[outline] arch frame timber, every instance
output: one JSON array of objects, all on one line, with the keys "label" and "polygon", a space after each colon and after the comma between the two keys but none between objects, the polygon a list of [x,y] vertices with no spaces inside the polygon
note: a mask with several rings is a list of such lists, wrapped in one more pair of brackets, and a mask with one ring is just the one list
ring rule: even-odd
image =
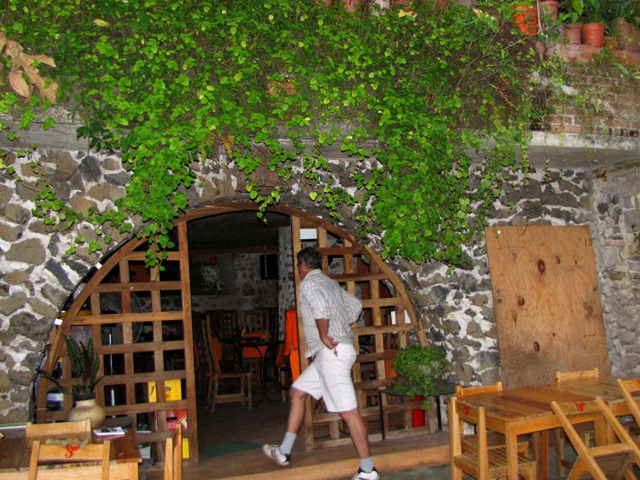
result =
[{"label": "arch frame timber", "polygon": [[[148,281],[136,282],[130,278],[131,263],[143,264],[146,240],[134,238],[117,249],[89,280],[67,311],[62,324],[55,332],[44,369],[51,373],[58,358],[63,357],[63,379],[69,385],[71,374],[62,336],[70,334],[72,327],[83,326],[91,328],[91,334],[101,359],[100,374],[105,374],[105,362],[109,355],[123,355],[125,374],[106,376],[102,385],[124,385],[126,404],[106,407],[106,415],[150,413],[155,414],[158,432],[149,436],[149,441],[160,441],[166,434],[167,424],[164,412],[177,409],[187,411],[190,462],[198,463],[198,444],[191,292],[189,277],[188,222],[213,215],[258,210],[252,202],[226,202],[196,209],[182,215],[176,222],[178,233],[177,250],[168,252],[167,262],[179,262],[180,281],[163,281],[157,268],[151,269]],[[318,241],[316,245],[323,255],[323,270],[338,281],[351,293],[364,294],[365,325],[354,326],[354,343],[360,352],[353,371],[361,411],[367,420],[389,423],[387,416],[396,411],[405,417],[405,428],[410,428],[411,403],[388,405],[384,396],[385,418],[381,420],[378,406],[371,404],[375,392],[393,383],[393,372],[388,368],[399,348],[408,345],[411,333],[422,346],[427,344],[426,336],[420,325],[404,285],[386,263],[370,248],[359,243],[354,236],[325,220],[295,208],[277,204],[268,211],[291,217],[296,301],[299,283],[295,255],[303,246],[300,229],[316,229]],[[350,442],[349,438],[340,438],[339,415],[322,412],[322,407],[309,401],[305,423],[305,441],[308,449]],[[71,407],[70,399],[65,399],[63,412],[53,412],[46,409],[47,390],[54,385],[42,377],[37,399],[36,419],[39,423],[65,419]],[[100,326],[114,323],[122,324],[124,343],[120,345],[102,345]],[[122,312],[106,315],[100,313],[100,294],[118,294],[122,301]],[[133,343],[133,324],[151,323],[153,331],[152,345]],[[136,402],[136,383],[156,382],[157,401]],[[183,305],[177,311],[161,311],[161,291],[178,291]],[[134,355],[150,351],[153,356],[154,373],[134,373]],[[184,353],[184,369],[165,371],[164,353],[168,351],[182,349]],[[149,292],[151,311],[141,313],[131,311],[131,292]],[[162,341],[162,322],[178,322],[182,325],[183,340]],[[166,400],[164,391],[171,380],[186,383],[186,398]],[[329,426],[330,440],[316,441],[314,431]],[[306,346],[301,334],[301,368],[308,366],[305,354]],[[329,263],[344,265],[343,272],[330,272]],[[117,282],[104,283],[109,274],[118,271]],[[105,405],[104,388],[98,388],[97,400]],[[82,308],[89,304],[89,315],[82,315]],[[360,339],[373,339],[365,346]],[[298,311],[299,332],[302,332],[300,316]]]}]

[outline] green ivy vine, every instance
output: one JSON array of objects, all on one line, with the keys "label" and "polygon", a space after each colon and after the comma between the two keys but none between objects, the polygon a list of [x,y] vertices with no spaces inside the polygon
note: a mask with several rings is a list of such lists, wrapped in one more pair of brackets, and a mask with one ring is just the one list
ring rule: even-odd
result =
[{"label": "green ivy vine", "polygon": [[[305,0],[94,0],[6,0],[0,8],[0,21],[6,37],[19,42],[26,52],[46,54],[55,60],[55,66],[40,65],[44,75],[58,83],[57,100],[85,121],[77,135],[88,138],[92,149],[118,153],[132,180],[113,211],[93,211],[81,217],[56,196],[45,180],[34,213],[60,229],[81,221],[92,223],[99,235],[106,225],[132,232],[132,217],[143,219],[144,229],[136,233],[154,240],[157,252],[171,245],[168,235],[177,216],[188,207],[185,193],[194,180],[193,164],[217,158],[220,148],[247,175],[247,194],[260,205],[259,216],[293,183],[292,168],[297,160],[304,166],[303,181],[314,201],[326,207],[334,218],[352,210],[362,238],[374,232],[382,237],[384,257],[397,255],[420,262],[434,259],[456,265],[463,262],[462,247],[484,223],[493,199],[499,194],[503,168],[526,168],[526,139],[535,110],[530,80],[533,70],[545,69],[533,46],[535,38],[519,33],[511,20],[510,2],[480,1],[474,11],[452,2],[415,1],[411,10],[378,10],[371,4],[367,15],[347,13],[340,6]],[[354,190],[346,190],[328,181],[329,164],[322,151],[334,143],[354,159]],[[6,87],[0,101],[0,113],[22,108],[24,129],[52,102],[36,94],[25,100]],[[261,189],[251,177],[261,165],[278,174],[280,186]],[[471,151],[481,152],[482,163],[472,164]],[[153,264],[159,257],[151,252],[147,262]],[[365,170],[364,161],[372,161],[373,171]],[[1,60],[10,69],[10,57]]]}]

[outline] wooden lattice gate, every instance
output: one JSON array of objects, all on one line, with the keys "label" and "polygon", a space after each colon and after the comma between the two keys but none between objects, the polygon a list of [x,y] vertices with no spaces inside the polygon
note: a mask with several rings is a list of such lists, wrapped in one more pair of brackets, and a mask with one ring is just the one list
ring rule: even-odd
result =
[{"label": "wooden lattice gate", "polygon": [[[292,226],[296,296],[299,295],[299,278],[295,256],[300,249],[307,246],[317,247],[323,256],[322,270],[343,285],[346,290],[362,299],[363,315],[358,325],[353,327],[356,351],[360,353],[353,368],[353,375],[360,413],[367,422],[380,427],[382,421],[388,436],[405,435],[412,429],[411,411],[416,404],[396,397],[391,401],[389,395],[378,395],[379,390],[391,385],[394,380],[391,366],[399,348],[409,345],[409,334],[413,333],[419,344],[426,345],[426,337],[415,315],[404,286],[390,269],[375,253],[358,243],[352,236],[330,224],[312,216],[292,215]],[[350,443],[350,438],[342,432],[340,415],[326,412],[322,402],[316,402],[308,398],[305,419],[305,441],[308,449]],[[298,309],[302,369],[308,365],[300,313]],[[400,428],[390,432],[390,416],[400,416]],[[377,440],[382,434],[369,435],[371,440]],[[433,431],[433,421],[426,430]],[[417,433],[426,429],[413,429]],[[383,401],[383,410],[378,404]],[[381,410],[384,418],[380,418]]]},{"label": "wooden lattice gate", "polygon": [[[58,357],[63,359],[63,383],[70,383],[70,371],[62,338],[76,329],[91,337],[101,358],[100,374],[108,373],[97,391],[97,401],[105,407],[107,415],[133,415],[138,428],[147,419],[152,433],[139,435],[141,443],[162,440],[175,413],[187,414],[190,462],[198,463],[198,442],[189,266],[189,254],[187,244],[187,222],[207,216],[256,209],[252,203],[231,203],[208,207],[183,215],[177,223],[176,249],[169,252],[164,264],[167,273],[154,269],[149,272],[144,268],[146,245],[143,241],[133,240],[121,248],[96,272],[73,302],[56,334],[44,370],[52,372]],[[353,370],[359,405],[364,418],[375,426],[381,424],[379,398],[383,401],[384,421],[389,436],[404,435],[411,429],[411,410],[416,405],[406,401],[390,401],[388,395],[378,396],[378,391],[394,382],[391,364],[399,348],[408,345],[412,333],[419,344],[426,345],[426,340],[402,283],[383,261],[369,249],[361,245],[349,234],[327,222],[295,209],[279,206],[270,210],[291,216],[296,294],[299,281],[294,255],[304,246],[317,246],[323,255],[323,270],[363,300],[363,320],[354,329],[356,350],[360,352]],[[305,422],[305,437],[307,449],[347,443],[351,440],[342,433],[340,416],[323,411],[323,403],[309,400]],[[54,384],[41,377],[38,393],[36,420],[40,423],[66,419],[72,406],[70,398],[65,398],[63,411],[47,410],[47,393]],[[181,298],[180,305],[166,305],[163,299],[165,294]],[[304,338],[300,338],[301,367],[307,367]],[[313,240],[303,240],[300,233],[309,230],[314,231]],[[399,421],[400,428],[395,433],[388,428]],[[182,398],[174,398],[178,387]],[[369,436],[375,441],[380,433]],[[105,329],[109,329],[111,335],[105,336]],[[165,398],[168,391],[172,398]]]},{"label": "wooden lattice gate", "polygon": [[[52,372],[58,359],[62,358],[62,384],[71,385],[71,372],[63,337],[72,333],[74,337],[85,339],[92,338],[101,360],[99,375],[105,375],[96,392],[97,402],[105,407],[106,416],[129,415],[139,431],[138,438],[141,443],[158,442],[163,439],[172,422],[181,421],[187,425],[190,462],[198,464],[197,420],[191,314],[191,305],[186,223],[181,221],[177,226],[176,250],[170,251],[164,263],[165,271],[161,272],[156,268],[148,270],[144,267],[146,243],[135,239],[117,250],[91,278],[65,314],[63,322],[56,333],[45,366],[45,371]],[[38,389],[36,421],[40,423],[66,419],[72,406],[72,399],[65,396],[63,410],[47,410],[47,394],[54,384],[41,377]],[[172,301],[164,301],[170,296]]]}]

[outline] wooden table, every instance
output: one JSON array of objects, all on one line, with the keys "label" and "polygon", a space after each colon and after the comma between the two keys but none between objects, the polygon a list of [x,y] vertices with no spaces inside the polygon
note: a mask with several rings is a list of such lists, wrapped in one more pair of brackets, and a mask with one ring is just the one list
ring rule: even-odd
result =
[{"label": "wooden table", "polygon": [[[134,428],[125,429],[125,434],[114,436],[99,436],[93,435],[92,439],[93,443],[101,443],[108,438],[111,442],[110,480],[138,480],[138,465],[142,460],[138,447],[137,436]],[[31,452],[31,440],[26,438],[24,429],[17,430],[5,430],[1,432],[5,435],[0,441],[0,480],[26,480],[28,477]],[[39,472],[38,478],[59,480],[63,478],[60,473],[60,469],[45,470],[40,474]]]},{"label": "wooden table", "polygon": [[[491,393],[465,398],[466,403],[485,408],[487,428],[504,434],[506,438],[508,465],[508,478],[514,480],[518,479],[517,466],[517,435],[534,433],[536,438],[534,449],[538,463],[538,479],[548,479],[548,431],[562,426],[550,407],[551,400],[559,403],[587,401],[600,397],[607,403],[616,416],[630,414],[614,377],[602,377],[597,379],[517,388],[506,390],[500,393]],[[596,428],[596,441],[607,433],[597,418],[593,418]]]}]

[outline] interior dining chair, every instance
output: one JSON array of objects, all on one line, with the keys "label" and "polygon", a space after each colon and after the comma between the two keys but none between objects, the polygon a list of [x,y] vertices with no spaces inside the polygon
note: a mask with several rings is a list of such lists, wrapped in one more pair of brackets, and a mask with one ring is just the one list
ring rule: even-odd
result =
[{"label": "interior dining chair", "polygon": [[[463,387],[459,385],[456,386],[456,397],[459,401],[470,397],[490,393],[499,393],[503,391],[503,386],[502,382],[497,382],[496,384],[485,386]],[[491,449],[505,447],[506,443],[504,435],[498,432],[490,431],[487,434],[487,447]],[[478,447],[478,438],[474,435],[466,435],[462,440],[462,447],[463,451],[476,451]],[[529,442],[528,438],[519,440],[517,445],[518,449],[518,453],[527,456],[529,452]]]},{"label": "interior dining chair", "polygon": [[165,442],[165,453],[164,476],[164,480],[182,480],[183,467],[182,444],[182,424],[177,424],[175,429]]},{"label": "interior dining chair", "polygon": [[[255,310],[247,310],[242,312],[242,330],[245,338],[254,338],[259,341],[266,341],[270,339],[271,331],[270,312],[266,309],[259,309]],[[251,371],[253,381],[257,389],[260,388],[264,379],[262,377],[267,355],[267,346],[250,346],[242,348],[242,361],[246,369]]]},{"label": "interior dining chair", "polygon": [[[572,402],[559,404],[555,401],[551,402],[551,407],[559,419],[565,432],[578,455],[567,478],[582,478],[586,472],[598,480],[604,480],[608,478],[636,478],[633,472],[633,465],[640,466],[640,451],[635,443],[603,400],[598,396],[595,400],[583,402]],[[611,443],[601,444],[594,446],[588,445],[576,429],[574,424],[579,424],[579,416],[588,416],[593,419],[594,413],[605,422],[607,428],[612,430],[615,436],[611,439]]]},{"label": "interior dining chair", "polygon": [[628,423],[622,425],[631,435],[638,437],[637,440],[638,445],[640,445],[640,406],[639,404],[640,398],[635,398],[634,395],[640,392],[640,378],[625,380],[617,379],[619,389],[624,398],[627,405],[636,423]]},{"label": "interior dining chair", "polygon": [[47,437],[48,438],[60,436],[81,436],[85,434],[91,434],[91,427],[90,418],[82,421],[64,422],[49,423],[35,424],[29,421],[26,425],[26,434],[27,438]]},{"label": "interior dining chair", "polygon": [[[44,444],[39,440],[35,440],[32,445],[32,450],[30,462],[28,480],[36,480],[44,475],[48,478],[66,478],[94,480],[98,478],[109,480],[110,456],[110,441],[106,440],[101,444],[75,445],[75,449],[73,445],[54,445]],[[50,470],[50,465],[62,466],[70,468],[69,470]],[[57,474],[51,475],[52,471],[57,471]]]},{"label": "interior dining chair", "polygon": [[[252,396],[251,375],[251,371],[221,372],[220,363],[213,348],[211,339],[209,322],[201,322],[201,336],[203,340],[205,360],[207,367],[206,374],[208,382],[206,400],[211,412],[215,411],[215,405],[218,403],[235,403],[239,402],[251,409],[252,407]],[[230,393],[220,393],[220,380],[233,380],[238,386],[238,391]]]},{"label": "interior dining chair", "polygon": [[[558,477],[564,477],[569,469],[573,467],[573,462],[567,457],[566,450],[567,445],[566,443],[567,437],[562,428],[554,429],[556,464],[556,470]],[[586,370],[562,372],[556,370],[554,375],[556,383],[564,383],[572,381],[585,380],[591,380],[599,378],[599,370],[597,367],[592,369]],[[594,438],[595,433],[593,422],[588,422],[575,425],[575,429],[582,438],[585,444],[589,445]]]},{"label": "interior dining chair", "polygon": [[[476,407],[462,400],[453,397],[449,404],[449,423],[451,480],[462,480],[464,472],[479,480],[495,479],[507,476],[507,463],[506,446],[489,448],[487,434],[485,412],[484,407]],[[517,458],[519,474],[528,480],[536,480],[536,462],[519,452]],[[475,450],[464,450],[462,445],[465,438],[465,424],[472,426],[475,430],[477,446]]]}]

